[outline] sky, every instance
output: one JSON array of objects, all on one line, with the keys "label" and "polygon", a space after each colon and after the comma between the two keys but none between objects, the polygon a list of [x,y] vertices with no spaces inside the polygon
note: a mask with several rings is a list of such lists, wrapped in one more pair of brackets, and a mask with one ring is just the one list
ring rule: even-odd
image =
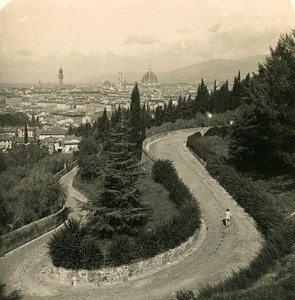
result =
[{"label": "sky", "polygon": [[168,71],[211,59],[235,59],[255,55],[268,54],[270,46],[275,47],[281,33],[290,32],[295,26],[295,0],[123,0],[14,0],[8,1],[0,0],[0,83],[48,82],[56,82],[59,67],[64,68],[64,82],[86,81],[104,74],[123,72],[124,73],[144,73],[150,66],[155,73]]}]

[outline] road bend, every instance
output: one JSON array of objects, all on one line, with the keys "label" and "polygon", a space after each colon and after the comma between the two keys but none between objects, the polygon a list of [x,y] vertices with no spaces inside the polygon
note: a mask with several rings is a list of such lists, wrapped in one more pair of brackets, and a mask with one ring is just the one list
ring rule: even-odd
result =
[{"label": "road bend", "polygon": [[[114,299],[123,300],[153,300],[170,299],[174,292],[181,289],[191,289],[196,290],[209,283],[219,282],[230,276],[232,272],[248,265],[249,261],[255,257],[261,246],[262,238],[256,229],[254,221],[241,209],[218,183],[211,177],[203,166],[190,152],[186,146],[187,137],[192,133],[183,133],[175,136],[169,136],[155,141],[148,145],[149,152],[158,159],[169,159],[173,162],[181,178],[194,194],[200,205],[206,228],[206,234],[205,238],[199,247],[189,255],[184,255],[175,262],[159,267],[150,274],[140,278],[136,278],[126,282],[101,286],[80,285],[70,286],[62,283],[47,274],[51,264],[47,254],[47,249],[46,245],[52,232],[32,241],[0,258],[0,277],[7,286],[8,292],[20,288],[25,300],[38,299],[42,300],[61,299],[78,300],[82,299],[109,300]],[[71,207],[73,216],[81,218],[77,200],[86,200],[72,186],[72,180],[76,172],[76,168],[63,178],[62,184],[66,187],[68,196],[66,205]],[[225,227],[222,222],[224,212],[229,207],[233,217],[230,227]]]}]

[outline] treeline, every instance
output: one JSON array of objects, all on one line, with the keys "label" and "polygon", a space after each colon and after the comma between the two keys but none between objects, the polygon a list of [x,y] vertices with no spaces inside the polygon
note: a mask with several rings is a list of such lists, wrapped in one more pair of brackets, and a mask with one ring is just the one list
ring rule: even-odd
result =
[{"label": "treeline", "polygon": [[58,154],[50,156],[44,147],[40,149],[37,144],[31,144],[27,145],[20,145],[12,149],[7,153],[0,152],[0,234],[3,234],[55,212],[61,208],[65,200],[63,190],[54,175],[64,167],[64,163],[69,164],[72,160],[72,156]]},{"label": "treeline", "polygon": [[28,115],[24,113],[20,112],[15,112],[17,113],[8,113],[0,114],[0,127],[11,126],[23,126],[27,125],[34,126],[39,126],[40,124],[39,118],[32,115],[32,116],[31,120]]}]

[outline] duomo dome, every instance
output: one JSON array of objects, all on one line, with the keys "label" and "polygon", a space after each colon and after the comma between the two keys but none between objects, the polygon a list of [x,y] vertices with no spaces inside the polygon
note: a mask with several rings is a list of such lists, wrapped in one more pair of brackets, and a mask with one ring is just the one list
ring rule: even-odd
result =
[{"label": "duomo dome", "polygon": [[145,73],[142,79],[142,85],[156,85],[157,83],[157,79],[156,75],[152,72],[150,68],[149,67],[149,71]]}]

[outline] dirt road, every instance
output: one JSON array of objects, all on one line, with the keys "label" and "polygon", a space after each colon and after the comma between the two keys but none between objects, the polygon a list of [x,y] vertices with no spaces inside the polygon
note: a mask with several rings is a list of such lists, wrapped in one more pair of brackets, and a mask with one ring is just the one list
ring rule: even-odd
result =
[{"label": "dirt road", "polygon": [[[254,223],[220,186],[217,182],[210,177],[204,168],[186,148],[185,143],[188,133],[167,137],[149,144],[149,151],[158,158],[169,159],[173,161],[180,176],[197,197],[201,207],[206,227],[206,236],[200,247],[189,256],[184,257],[176,263],[170,264],[157,269],[153,275],[119,284],[115,284],[107,286],[87,287],[80,286],[70,287],[50,278],[46,272],[50,265],[50,261],[47,255],[46,243],[50,237],[50,233],[15,250],[0,259],[0,276],[10,290],[20,288],[25,300],[34,299],[74,299],[98,299],[102,300],[117,299],[141,300],[164,299],[170,299],[173,292],[184,288],[197,289],[206,283],[219,281],[230,275],[232,271],[247,264],[251,258],[255,257],[262,240],[255,228]],[[67,204],[74,207],[73,213],[76,217],[78,213],[74,198],[78,195],[71,185],[71,179],[76,171],[72,171],[64,180],[63,184],[67,186],[69,198]],[[226,227],[222,224],[223,212],[227,207],[231,210],[233,217],[231,227]]]}]

